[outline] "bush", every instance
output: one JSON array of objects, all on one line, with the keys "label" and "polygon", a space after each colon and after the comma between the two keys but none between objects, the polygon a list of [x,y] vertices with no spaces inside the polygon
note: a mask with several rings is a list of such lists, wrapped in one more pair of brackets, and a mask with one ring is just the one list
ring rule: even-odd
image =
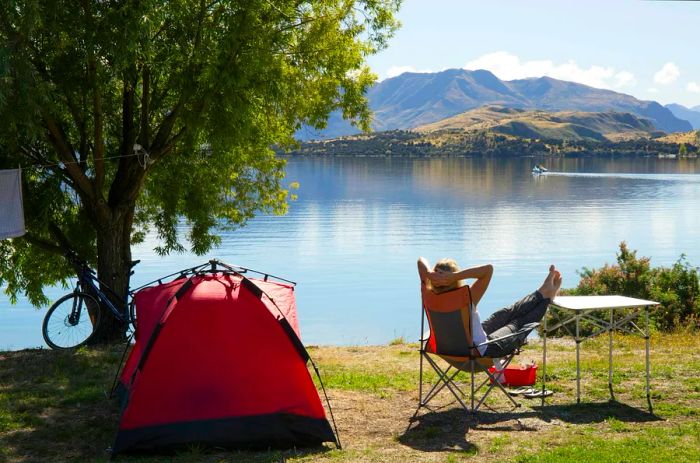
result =
[{"label": "bush", "polygon": [[[651,267],[649,257],[637,257],[637,252],[628,248],[626,242],[621,242],[616,265],[605,264],[601,269],[584,268],[579,274],[581,278],[577,287],[562,291],[565,295],[606,295],[613,294],[657,301],[661,304],[650,309],[650,317],[654,328],[663,331],[670,331],[678,328],[693,329],[700,327],[700,278],[699,269],[690,265],[687,261],[685,255],[681,255],[677,262],[671,267]],[[551,318],[548,323],[551,327],[566,314],[553,308],[550,312]],[[595,329],[594,325],[582,322],[579,327],[582,335],[591,334]],[[554,336],[565,334],[561,328],[547,334]]]}]

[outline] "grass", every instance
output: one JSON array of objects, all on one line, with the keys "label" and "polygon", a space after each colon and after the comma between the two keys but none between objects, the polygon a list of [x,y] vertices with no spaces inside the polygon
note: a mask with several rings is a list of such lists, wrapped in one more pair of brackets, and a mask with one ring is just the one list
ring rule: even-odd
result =
[{"label": "grass", "polygon": [[[556,392],[543,408],[538,401],[522,400],[524,407],[511,412],[505,399],[493,394],[486,403],[501,412],[483,411],[475,417],[465,414],[448,394],[439,394],[432,409],[422,411],[408,427],[417,402],[418,360],[417,346],[402,339],[387,346],[339,347],[313,347],[310,351],[320,369],[333,406],[344,450],[336,450],[329,446],[318,449],[258,452],[212,451],[195,447],[175,455],[120,458],[124,462],[164,463],[205,462],[369,462],[382,461],[473,462],[495,460],[508,463],[586,461],[605,462],[700,461],[700,334],[677,333],[652,335],[652,391],[654,414],[647,412],[644,382],[644,341],[636,337],[615,336],[615,364],[614,385],[617,402],[608,402],[607,377],[608,368],[607,337],[594,339],[582,344],[582,404],[575,405],[575,345],[569,340],[552,340],[548,344],[548,387]],[[37,462],[107,462],[119,419],[118,404],[106,399],[121,351],[117,348],[71,352],[33,350],[0,353],[0,463]],[[541,361],[541,344],[535,340],[520,356],[519,362]]]}]

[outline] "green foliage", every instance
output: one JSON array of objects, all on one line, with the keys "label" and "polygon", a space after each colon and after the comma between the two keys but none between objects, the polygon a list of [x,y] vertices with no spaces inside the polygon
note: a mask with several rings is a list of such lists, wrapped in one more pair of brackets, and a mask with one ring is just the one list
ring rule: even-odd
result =
[{"label": "green foliage", "polygon": [[681,143],[679,147],[679,149],[678,154],[683,157],[684,155],[685,157],[688,153],[688,151],[687,147],[685,143]]},{"label": "green foliage", "polygon": [[270,147],[294,147],[294,134],[304,123],[322,129],[330,112],[337,109],[363,129],[369,128],[370,115],[364,93],[375,80],[364,59],[384,47],[398,25],[394,17],[400,0],[317,0],[302,2],[287,0],[225,0],[210,2],[191,0],[85,0],[7,0],[0,3],[0,168],[34,165],[24,170],[25,209],[28,233],[24,238],[0,242],[0,280],[12,298],[24,291],[34,305],[46,303],[41,287],[65,280],[74,271],[57,255],[67,248],[77,252],[111,281],[114,274],[127,275],[131,243],[142,241],[150,230],[159,238],[157,252],[183,251],[187,242],[193,252],[201,255],[219,242],[214,227],[239,228],[258,212],[285,213],[288,191],[283,183],[284,165]]},{"label": "green foliage", "polygon": [[[651,319],[657,329],[665,331],[680,328],[694,329],[700,326],[700,276],[697,268],[690,265],[683,254],[672,267],[652,267],[648,257],[637,257],[636,251],[630,250],[625,242],[621,242],[616,265],[605,265],[599,269],[584,268],[580,273],[581,279],[577,287],[563,292],[569,295],[600,295],[613,294],[657,301],[661,304],[653,308],[650,313]],[[591,333],[594,327],[584,322],[581,326],[583,334]],[[551,310],[553,317],[559,319],[565,315],[556,310]]]}]

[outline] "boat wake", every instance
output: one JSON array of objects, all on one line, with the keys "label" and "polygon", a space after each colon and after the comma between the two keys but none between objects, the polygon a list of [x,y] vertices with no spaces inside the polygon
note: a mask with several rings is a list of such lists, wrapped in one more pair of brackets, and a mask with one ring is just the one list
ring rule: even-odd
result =
[{"label": "boat wake", "polygon": [[547,171],[546,174],[549,177],[571,177],[592,178],[631,179],[638,180],[661,181],[692,182],[700,182],[700,174],[654,174],[632,173],[591,173],[569,172],[557,172]]}]

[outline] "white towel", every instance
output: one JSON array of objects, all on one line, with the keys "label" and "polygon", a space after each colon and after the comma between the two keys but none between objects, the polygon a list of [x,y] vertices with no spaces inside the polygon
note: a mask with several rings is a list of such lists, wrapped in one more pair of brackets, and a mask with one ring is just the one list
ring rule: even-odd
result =
[{"label": "white towel", "polygon": [[11,238],[21,236],[25,234],[25,228],[21,184],[21,169],[13,169],[11,170],[0,170],[0,239]]}]

